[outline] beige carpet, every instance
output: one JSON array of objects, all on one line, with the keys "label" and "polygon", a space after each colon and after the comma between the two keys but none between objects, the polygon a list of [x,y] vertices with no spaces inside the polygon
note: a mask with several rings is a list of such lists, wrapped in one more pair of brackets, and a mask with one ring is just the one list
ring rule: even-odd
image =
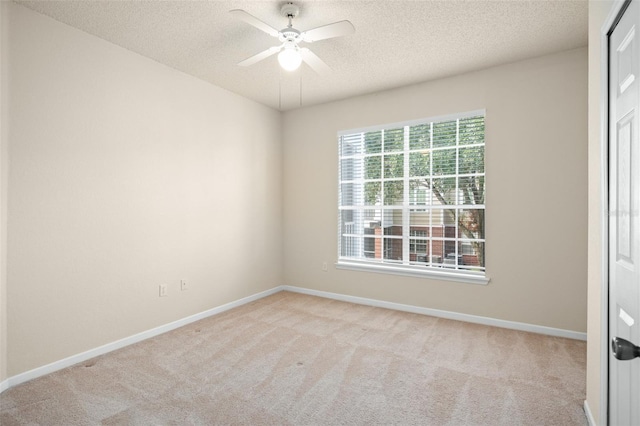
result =
[{"label": "beige carpet", "polygon": [[503,425],[586,425],[584,412],[586,347],[585,342],[502,329],[352,304],[287,292],[280,293],[5,391],[0,397],[0,422],[2,426],[36,424],[58,425],[123,424],[203,425],[218,424],[340,424]]}]

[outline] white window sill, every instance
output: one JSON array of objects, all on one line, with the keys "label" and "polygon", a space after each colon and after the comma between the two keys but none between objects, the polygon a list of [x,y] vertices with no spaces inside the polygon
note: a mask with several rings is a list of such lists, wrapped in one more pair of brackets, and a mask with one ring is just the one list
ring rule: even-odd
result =
[{"label": "white window sill", "polygon": [[416,267],[409,267],[402,265],[378,264],[349,261],[338,261],[335,265],[337,269],[351,270],[367,272],[384,273],[388,274],[408,276],[466,283],[472,284],[485,285],[489,284],[490,278],[485,276],[457,271],[441,271],[431,268],[419,269]]}]

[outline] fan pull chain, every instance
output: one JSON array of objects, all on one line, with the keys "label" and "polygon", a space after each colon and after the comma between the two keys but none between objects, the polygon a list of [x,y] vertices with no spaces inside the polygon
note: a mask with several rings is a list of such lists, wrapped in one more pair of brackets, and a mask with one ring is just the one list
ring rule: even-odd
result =
[{"label": "fan pull chain", "polygon": [[302,107],[302,71],[300,68],[299,73],[299,91],[300,89],[299,98],[299,106]]}]

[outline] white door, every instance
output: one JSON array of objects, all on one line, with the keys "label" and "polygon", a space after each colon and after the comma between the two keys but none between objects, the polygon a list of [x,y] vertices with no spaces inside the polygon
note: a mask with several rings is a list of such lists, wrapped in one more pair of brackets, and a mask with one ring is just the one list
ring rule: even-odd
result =
[{"label": "white door", "polygon": [[640,97],[640,7],[637,0],[633,0],[610,36],[609,53],[610,73],[609,94],[609,243],[609,336],[611,343],[609,362],[609,420],[611,425],[640,425],[640,358],[635,357],[636,349],[628,341],[640,346],[640,223],[639,219],[640,185],[639,101]]}]

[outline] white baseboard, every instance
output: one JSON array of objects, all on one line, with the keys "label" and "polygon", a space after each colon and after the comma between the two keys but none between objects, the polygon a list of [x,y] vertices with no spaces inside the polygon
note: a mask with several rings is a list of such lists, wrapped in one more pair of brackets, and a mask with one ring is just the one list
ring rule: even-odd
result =
[{"label": "white baseboard", "polygon": [[587,333],[530,324],[497,319],[447,311],[402,304],[379,300],[309,289],[300,287],[284,285],[286,286],[281,286],[282,290],[332,299],[359,304],[402,311],[479,324],[530,332],[552,336],[587,341]]},{"label": "white baseboard", "polygon": [[11,377],[0,383],[0,392],[22,383],[71,366],[78,363],[86,361],[90,359],[170,331],[194,322],[226,311],[254,301],[281,291],[283,287],[279,286],[269,290],[258,293],[175,321],[125,338],[49,364]]},{"label": "white baseboard", "polygon": [[584,410],[589,426],[596,426],[597,424],[592,414],[587,401],[585,399],[584,404]]},{"label": "white baseboard", "polygon": [[[284,290],[304,294],[359,304],[433,316],[443,318],[524,331],[579,340],[586,340],[586,333],[565,330],[529,324],[496,319],[453,312],[396,303],[379,300],[322,291],[293,286],[283,285],[220,306],[119,340],[20,374],[8,378],[0,383],[0,392],[25,382],[68,367],[76,364],[167,332],[194,322],[232,309]],[[589,418],[588,407],[585,401],[585,411]],[[595,426],[595,421],[590,424]]]}]

